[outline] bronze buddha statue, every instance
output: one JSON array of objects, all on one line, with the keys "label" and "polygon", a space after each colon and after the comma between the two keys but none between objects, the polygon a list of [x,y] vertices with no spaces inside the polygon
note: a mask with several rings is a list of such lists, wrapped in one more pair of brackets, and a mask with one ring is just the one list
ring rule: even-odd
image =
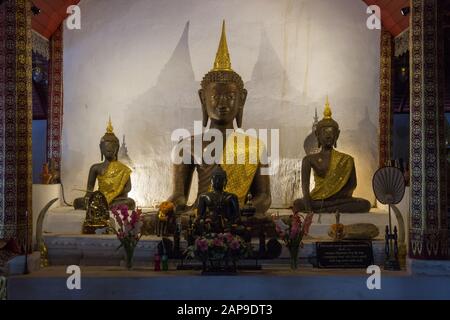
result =
[{"label": "bronze buddha statue", "polygon": [[212,174],[211,184],[213,190],[209,192],[200,195],[198,201],[198,220],[204,220],[208,218],[211,220],[212,232],[219,233],[227,231],[227,232],[231,231],[231,226],[237,223],[240,215],[238,199],[236,195],[225,191],[224,190],[227,184],[227,176],[225,171],[219,166],[217,166]]},{"label": "bronze buddha statue", "polygon": [[109,120],[106,133],[101,139],[100,144],[101,155],[103,162],[92,165],[89,171],[87,187],[87,192],[85,196],[74,200],[74,204],[75,209],[87,210],[86,206],[90,195],[94,189],[96,181],[98,180],[98,189],[105,197],[110,208],[117,205],[127,205],[129,210],[135,210],[135,201],[127,196],[131,189],[131,178],[130,180],[131,169],[117,160],[118,151],[120,146],[119,140],[114,134],[111,120]]},{"label": "bronze buddha statue", "polygon": [[[249,160],[249,153],[256,151],[258,159],[255,164],[247,162],[239,164],[223,162],[210,164],[205,161],[198,161],[194,154],[194,139],[199,137],[193,136],[183,139],[180,143],[188,146],[190,163],[174,164],[173,173],[173,191],[168,200],[174,203],[178,212],[186,213],[198,207],[199,201],[199,196],[191,208],[186,206],[189,196],[193,174],[196,169],[198,176],[198,195],[210,192],[210,183],[212,174],[219,164],[228,176],[228,182],[225,191],[236,195],[240,206],[244,205],[249,193],[253,195],[253,204],[257,210],[257,215],[263,215],[269,209],[271,202],[270,184],[269,175],[261,175],[261,168],[265,165],[260,162],[260,153],[262,149],[259,140],[248,135],[235,132],[233,123],[235,119],[238,127],[242,126],[243,111],[247,93],[241,78],[231,67],[225,32],[225,23],[223,23],[221,37],[213,69],[204,76],[199,93],[201,103],[203,119],[202,125],[206,128],[210,119],[210,126],[205,130],[200,138],[202,145],[201,160],[205,159],[205,150],[212,142],[203,140],[203,136],[208,130],[215,129],[222,133],[222,144],[218,149],[223,151],[221,156],[223,160],[229,156],[234,160],[236,156],[245,155]],[[257,141],[258,149],[254,149],[247,147],[236,147],[233,142],[236,136],[244,136],[248,144]],[[187,156],[183,154],[183,159]]]},{"label": "bronze buddha statue", "polygon": [[[353,157],[335,150],[337,142],[340,132],[338,124],[333,118],[327,97],[324,113],[324,118],[318,122],[315,132],[319,143],[320,152],[313,154],[306,155],[303,159],[302,164],[301,175],[303,198],[295,200],[293,206],[293,212],[300,212],[335,213],[335,212],[348,213],[364,213],[370,211],[371,205],[369,201],[361,198],[355,198],[351,196],[357,185],[356,172]],[[310,192],[310,182],[311,168],[314,172],[315,188]]]}]

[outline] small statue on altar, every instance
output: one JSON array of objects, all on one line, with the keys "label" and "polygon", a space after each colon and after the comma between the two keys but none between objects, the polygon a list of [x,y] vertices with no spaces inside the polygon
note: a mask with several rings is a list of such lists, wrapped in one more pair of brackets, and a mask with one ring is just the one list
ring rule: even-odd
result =
[{"label": "small statue on altar", "polygon": [[[371,205],[368,200],[360,198],[355,198],[352,196],[357,184],[356,171],[353,157],[335,150],[340,132],[338,123],[332,119],[332,114],[327,96],[323,119],[317,123],[316,131],[315,131],[319,144],[320,152],[303,157],[301,174],[303,198],[295,200],[293,206],[293,212],[300,212],[332,213],[337,211],[343,213],[364,213],[370,211]],[[315,188],[310,192],[310,182],[311,168],[314,172]]]},{"label": "small statue on altar", "polygon": [[86,217],[83,226],[83,234],[96,234],[96,231],[100,229],[104,229],[105,233],[108,233],[109,222],[110,218],[108,204],[105,196],[99,191],[89,193],[87,203]]},{"label": "small statue on altar", "polygon": [[224,191],[227,183],[227,174],[219,165],[212,174],[211,183],[212,191],[203,194],[199,196],[198,207],[198,215],[197,220],[203,221],[210,220],[210,231],[216,233],[230,232],[232,230],[232,226],[236,224],[239,220],[240,215],[239,208],[239,202],[237,196],[234,194]]},{"label": "small statue on altar", "polygon": [[241,216],[246,217],[253,217],[256,213],[256,209],[253,204],[251,192],[247,196],[247,200],[244,206],[241,210]]},{"label": "small statue on altar", "polygon": [[52,177],[49,183],[52,184],[57,184],[61,183],[60,178],[60,174],[58,169],[56,160],[52,158],[49,162],[49,171],[52,176]]},{"label": "small statue on altar", "polygon": [[93,191],[97,180],[98,180],[98,190],[105,196],[109,208],[122,204],[127,206],[129,210],[135,210],[135,201],[127,196],[131,189],[131,178],[130,180],[131,169],[117,160],[118,151],[120,146],[119,140],[114,133],[110,118],[105,135],[101,138],[100,145],[101,156],[104,161],[93,165],[90,169],[88,177],[87,190],[85,197],[75,199],[74,204],[75,209],[79,209],[86,210],[89,197],[89,193]]},{"label": "small statue on altar", "polygon": [[52,179],[52,175],[49,171],[49,168],[48,163],[44,163],[43,166],[42,172],[40,176],[41,178],[41,183],[44,184],[50,184]]},{"label": "small statue on altar", "polygon": [[344,232],[345,227],[344,226],[341,222],[340,224],[340,214],[341,213],[337,212],[335,214],[336,223],[332,225],[331,226],[329,231],[328,234],[334,241],[339,241],[343,239],[345,235]]},{"label": "small statue on altar", "polygon": [[167,235],[168,227],[170,225],[174,223],[175,221],[175,215],[174,208],[175,210],[174,204],[168,201],[163,201],[160,205],[157,216],[156,233],[157,236],[163,236]]}]

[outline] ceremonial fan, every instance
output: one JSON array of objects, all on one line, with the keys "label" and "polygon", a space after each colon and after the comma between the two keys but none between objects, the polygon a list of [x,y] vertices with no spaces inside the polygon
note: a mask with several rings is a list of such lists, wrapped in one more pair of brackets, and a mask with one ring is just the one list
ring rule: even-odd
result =
[{"label": "ceremonial fan", "polygon": [[399,203],[403,198],[405,190],[405,186],[404,177],[402,171],[395,167],[384,167],[377,170],[374,174],[372,184],[375,195],[378,201],[383,204],[388,205],[389,215],[389,226],[386,226],[386,237],[385,250],[386,256],[384,268],[388,270],[400,270],[400,266],[398,258],[397,227],[392,230],[391,206]]}]

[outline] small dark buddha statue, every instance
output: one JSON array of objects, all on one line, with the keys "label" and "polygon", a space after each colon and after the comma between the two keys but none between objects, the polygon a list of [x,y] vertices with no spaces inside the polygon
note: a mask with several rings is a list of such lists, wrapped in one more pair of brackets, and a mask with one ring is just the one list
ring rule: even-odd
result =
[{"label": "small dark buddha statue", "polygon": [[117,160],[118,151],[120,146],[119,140],[114,134],[111,120],[109,120],[106,133],[101,139],[100,144],[100,149],[103,162],[92,165],[89,172],[87,187],[87,193],[85,197],[74,199],[74,205],[75,209],[87,210],[86,205],[89,199],[89,195],[94,189],[96,181],[98,180],[98,189],[105,197],[110,208],[117,205],[127,205],[129,210],[135,210],[135,201],[127,196],[131,189],[131,178],[130,180],[131,169]]},{"label": "small dark buddha statue", "polygon": [[[251,148],[234,147],[234,137],[242,135],[249,145],[249,141],[259,143],[258,139],[234,130],[234,119],[239,129],[242,125],[243,112],[247,93],[241,78],[231,67],[225,32],[225,23],[223,23],[221,37],[213,69],[204,76],[199,93],[202,108],[204,135],[209,130],[214,129],[219,130],[222,134],[223,139],[221,148],[222,156],[227,159],[233,159],[245,154],[246,162],[241,164],[227,163],[207,163],[203,161],[199,162],[193,152],[195,135],[185,139],[179,143],[188,146],[190,160],[190,163],[174,164],[173,173],[173,191],[168,200],[174,203],[178,212],[186,213],[196,208],[199,203],[199,195],[207,193],[210,189],[210,183],[212,174],[219,165],[226,173],[228,180],[225,191],[236,195],[240,206],[244,206],[248,193],[253,194],[253,204],[261,217],[265,217],[264,213],[269,209],[271,202],[270,184],[269,175],[261,175],[261,168],[265,165],[260,161],[261,143],[255,154],[258,153],[258,160],[255,164],[248,161],[250,152],[256,152]],[[185,206],[189,196],[194,170],[198,175],[198,193],[196,201],[192,207]],[[201,137],[203,153],[211,142]],[[185,158],[185,154],[180,154]]]},{"label": "small dark buddha statue", "polygon": [[[301,173],[303,198],[295,200],[293,206],[293,212],[342,213],[361,213],[368,212],[372,206],[368,200],[351,197],[357,185],[356,171],[353,157],[335,150],[340,132],[338,124],[333,118],[327,97],[324,113],[324,118],[318,122],[315,132],[319,143],[320,152],[303,157]],[[314,172],[315,188],[310,192],[310,182],[311,168]]]},{"label": "small dark buddha statue", "polygon": [[212,232],[218,233],[231,230],[231,226],[239,221],[239,202],[237,196],[234,194],[224,191],[227,183],[227,176],[225,171],[219,166],[213,172],[211,181],[212,191],[200,195],[198,201],[198,219],[204,220],[207,218],[211,219]]}]

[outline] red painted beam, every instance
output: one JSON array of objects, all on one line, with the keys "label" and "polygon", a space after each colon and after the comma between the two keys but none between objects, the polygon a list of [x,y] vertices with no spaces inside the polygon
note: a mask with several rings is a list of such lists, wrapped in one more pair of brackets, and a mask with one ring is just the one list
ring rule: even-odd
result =
[{"label": "red painted beam", "polygon": [[362,0],[368,5],[376,5],[380,7],[381,11],[381,17],[382,23],[384,28],[388,31],[394,36],[396,36],[405,30],[409,27],[409,16],[404,16],[400,13],[401,8],[410,6],[410,0]]},{"label": "red painted beam", "polygon": [[67,7],[78,4],[81,0],[33,0],[33,2],[37,7],[41,9],[40,14],[32,17],[32,28],[43,36],[49,39],[51,36],[67,16]]}]

